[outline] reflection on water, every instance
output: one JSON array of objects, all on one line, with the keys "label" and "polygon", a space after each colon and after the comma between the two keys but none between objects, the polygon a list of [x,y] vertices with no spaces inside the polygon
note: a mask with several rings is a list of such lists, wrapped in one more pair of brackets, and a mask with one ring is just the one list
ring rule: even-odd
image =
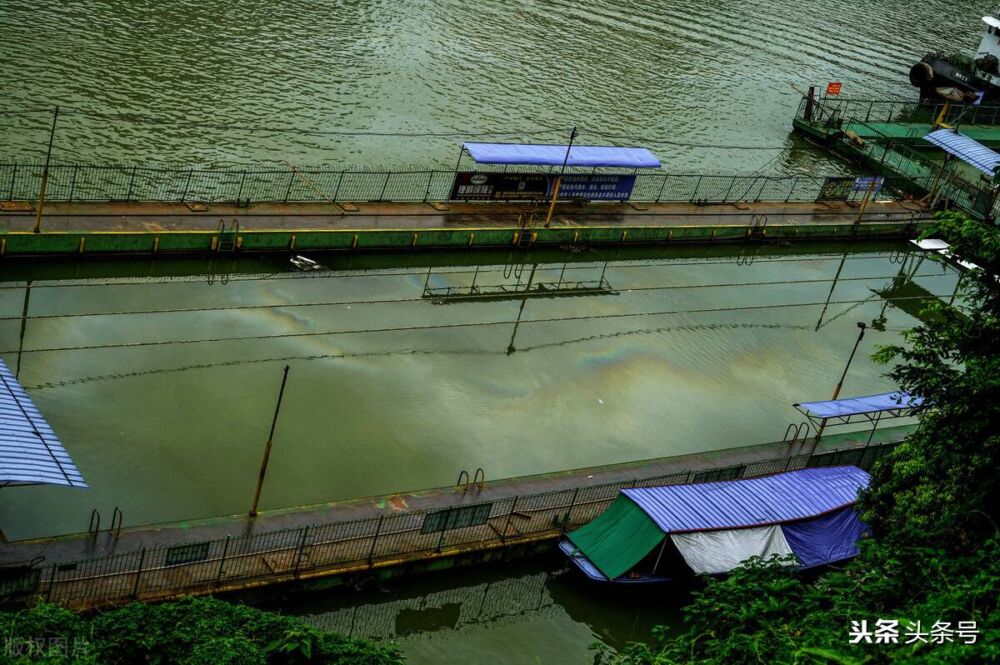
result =
[{"label": "reflection on water", "polygon": [[845,386],[845,393],[874,393],[894,388],[867,358],[876,344],[899,341],[900,330],[913,324],[922,297],[951,294],[957,278],[937,263],[903,262],[906,244],[743,248],[706,247],[362,257],[318,256],[331,270],[296,274],[281,257],[241,261],[4,263],[0,275],[0,355],[17,373],[92,487],[85,491],[48,487],[17,487],[0,505],[0,523],[11,539],[82,531],[93,508],[108,516],[119,506],[128,525],[244,512],[255,481],[284,363],[292,365],[261,505],[270,509],[453,484],[461,469],[484,468],[490,479],[724,448],[779,439],[795,413],[790,404],[829,395],[856,334],[855,322],[885,318],[885,331],[866,336]]},{"label": "reflection on water", "polygon": [[663,587],[650,592],[612,593],[588,582],[554,556],[528,562],[503,564],[386,582],[360,591],[341,589],[314,595],[294,596],[271,604],[285,613],[298,615],[313,626],[355,637],[397,641],[411,664],[452,662],[489,663],[504,662],[587,663],[587,647],[597,640],[618,649],[628,642],[648,640],[654,624],[679,624],[680,611],[689,591],[682,587]]}]

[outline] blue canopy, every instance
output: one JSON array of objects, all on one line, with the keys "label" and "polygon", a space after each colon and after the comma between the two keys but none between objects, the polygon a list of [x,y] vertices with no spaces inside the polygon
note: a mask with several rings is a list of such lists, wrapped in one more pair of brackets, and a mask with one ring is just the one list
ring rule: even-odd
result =
[{"label": "blue canopy", "polygon": [[87,487],[86,483],[54,433],[4,362],[0,359],[0,486],[11,485],[49,484],[76,487]]},{"label": "blue canopy", "polygon": [[[487,143],[465,142],[463,146],[478,164],[508,164],[562,166],[565,159],[568,145]],[[610,167],[655,168],[660,166],[660,160],[648,149],[639,147],[623,147],[574,145],[570,150],[566,166],[587,167]]]},{"label": "blue canopy", "polygon": [[752,479],[620,490],[622,494],[632,500],[666,533],[674,533],[764,526],[814,517],[855,503],[858,491],[868,485],[870,475],[856,466],[805,469]]},{"label": "blue canopy", "polygon": [[996,168],[1000,165],[1000,154],[972,139],[954,130],[945,128],[933,131],[922,138],[927,141],[937,146],[988,175],[993,176]]},{"label": "blue canopy", "polygon": [[923,398],[913,396],[903,391],[895,391],[875,395],[825,401],[800,403],[793,405],[805,411],[808,415],[819,418],[844,417],[910,408],[918,406],[923,402]]}]

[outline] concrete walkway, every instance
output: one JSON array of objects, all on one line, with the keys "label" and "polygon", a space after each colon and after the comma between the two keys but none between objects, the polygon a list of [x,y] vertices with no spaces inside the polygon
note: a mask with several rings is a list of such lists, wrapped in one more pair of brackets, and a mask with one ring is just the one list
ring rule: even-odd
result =
[{"label": "concrete walkway", "polygon": [[[507,227],[530,222],[537,228],[543,224],[547,210],[545,205],[504,203],[368,203],[346,204],[316,203],[258,204],[242,207],[226,204],[209,204],[198,212],[181,203],[50,203],[45,205],[42,231],[75,233],[100,231],[151,232],[188,231],[215,231],[222,219],[229,225],[235,219],[244,231],[347,229],[354,230]],[[660,227],[701,225],[708,226],[738,225],[745,226],[764,216],[769,224],[816,224],[849,223],[858,219],[859,209],[857,203],[837,202],[770,202],[697,205],[685,203],[617,203],[559,204],[552,221],[552,227],[577,227],[615,225]],[[916,202],[871,202],[863,215],[863,222],[899,222],[930,217],[930,212]],[[35,214],[29,209],[0,211],[0,231],[32,231]]]}]

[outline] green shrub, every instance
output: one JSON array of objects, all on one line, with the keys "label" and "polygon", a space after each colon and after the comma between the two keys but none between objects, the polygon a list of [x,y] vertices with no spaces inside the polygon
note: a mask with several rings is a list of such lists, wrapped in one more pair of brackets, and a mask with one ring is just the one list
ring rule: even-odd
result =
[{"label": "green shrub", "polygon": [[138,663],[200,665],[292,665],[297,664],[356,665],[395,665],[403,662],[396,648],[312,629],[296,619],[210,598],[186,598],[178,601],[160,604],[134,603],[87,617],[83,617],[53,605],[41,604],[25,611],[0,613],[0,622],[8,648],[0,658],[0,663],[20,663],[71,662],[122,665]]}]

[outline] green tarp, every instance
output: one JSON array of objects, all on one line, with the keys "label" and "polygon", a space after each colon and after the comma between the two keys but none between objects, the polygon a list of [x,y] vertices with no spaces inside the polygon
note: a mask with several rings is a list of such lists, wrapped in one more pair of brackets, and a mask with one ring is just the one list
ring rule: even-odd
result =
[{"label": "green tarp", "polygon": [[663,532],[648,515],[626,496],[619,495],[613,503],[595,520],[568,534],[570,541],[609,579],[613,580],[629,570],[661,543],[665,536]]}]

